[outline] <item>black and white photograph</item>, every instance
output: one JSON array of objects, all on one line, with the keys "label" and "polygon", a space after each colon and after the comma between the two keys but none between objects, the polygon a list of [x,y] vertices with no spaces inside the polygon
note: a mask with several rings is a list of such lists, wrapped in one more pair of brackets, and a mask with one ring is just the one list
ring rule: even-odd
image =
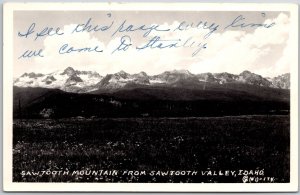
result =
[{"label": "black and white photograph", "polygon": [[71,4],[39,3],[35,4],[7,3],[4,7],[4,26],[4,163],[5,168],[4,187],[9,191],[41,191],[45,190],[56,191],[210,191],[297,191],[298,97],[298,6],[290,4],[275,5],[237,4],[202,4],[198,3],[108,4]]}]

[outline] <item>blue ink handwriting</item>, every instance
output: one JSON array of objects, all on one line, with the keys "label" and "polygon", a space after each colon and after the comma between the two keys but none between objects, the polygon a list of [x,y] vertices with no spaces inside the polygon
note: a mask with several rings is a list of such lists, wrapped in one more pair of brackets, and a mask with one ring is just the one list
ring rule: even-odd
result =
[{"label": "blue ink handwriting", "polygon": [[[266,28],[270,28],[274,26],[275,24],[275,22],[269,23],[270,24],[256,23],[246,23],[245,20],[246,18],[242,15],[237,16],[229,25],[228,25],[223,29],[226,29],[230,27],[236,28],[236,27],[240,28],[244,28],[249,27],[254,28],[261,27]],[[265,17],[265,13],[262,13],[262,17]]]},{"label": "blue ink handwriting", "polygon": [[[92,32],[105,31],[110,29],[113,26],[114,22],[113,20],[110,24],[111,25],[106,25],[100,26],[102,25],[96,25],[94,26],[91,24],[92,18],[89,18],[87,22],[84,24],[78,24],[74,29],[72,32],[72,33],[77,32],[85,32],[83,31]],[[112,14],[108,14],[109,18],[111,15]]]},{"label": "blue ink handwriting", "polygon": [[24,58],[39,57],[45,57],[42,55],[42,51],[44,50],[40,49],[38,51],[36,50],[27,50],[17,59]]},{"label": "blue ink handwriting", "polygon": [[152,26],[147,26],[144,24],[140,26],[135,26],[131,24],[127,25],[126,24],[127,21],[125,19],[123,22],[112,35],[112,38],[116,33],[129,32],[141,31],[146,32],[143,35],[143,37],[147,37],[152,31],[158,31],[156,32],[163,31],[170,31],[170,29],[168,28],[160,28],[160,25],[156,24],[150,25]]},{"label": "blue ink handwriting", "polygon": [[60,33],[60,29],[58,26],[55,30],[52,28],[47,27],[45,28],[41,31],[42,32],[36,33],[36,37],[35,39],[36,41],[39,37],[48,36],[58,35],[62,35],[65,33],[61,32]]},{"label": "blue ink handwriting", "polygon": [[197,47],[197,50],[192,53],[192,57],[193,57],[199,53],[202,49],[206,49],[207,45],[207,43],[200,43],[196,44],[196,43],[191,36],[185,41],[184,41],[180,39],[168,40],[164,40],[160,38],[162,37],[156,36],[151,39],[144,45],[135,48],[139,51],[148,48],[153,49],[157,49],[176,48],[182,47],[186,48],[188,47],[192,48]]},{"label": "blue ink handwriting", "polygon": [[201,21],[196,24],[192,23],[189,23],[185,21],[182,21],[173,31],[179,30],[180,31],[186,30],[185,31],[193,28],[198,29],[207,29],[210,31],[204,36],[205,40],[207,38],[213,33],[218,30],[219,26],[218,24],[213,23],[209,25],[208,22],[205,22]]},{"label": "blue ink handwriting", "polygon": [[[254,22],[242,15],[239,15],[222,26],[215,22],[201,21],[192,22],[183,20],[181,20],[176,27],[165,26],[161,24],[147,24],[143,23],[139,24],[135,24],[125,19],[118,23],[112,18],[112,14],[108,12],[105,24],[96,24],[92,17],[88,18],[82,23],[77,23],[70,32],[65,32],[59,27],[42,26],[42,28],[38,28],[35,22],[31,23],[25,30],[18,31],[18,37],[23,38],[31,38],[35,41],[44,37],[65,35],[67,36],[73,33],[90,32],[99,32],[110,31],[108,35],[112,37],[117,36],[121,37],[111,53],[128,51],[129,48],[139,51],[150,49],[158,49],[156,50],[183,48],[191,48],[192,57],[196,56],[200,51],[207,48],[207,38],[211,38],[213,34],[219,30],[219,28],[224,28],[221,30],[231,29],[264,28],[268,29],[277,24],[274,22]],[[99,53],[104,52],[102,48],[98,45],[91,47],[75,47],[67,43],[59,45],[58,52],[59,54],[84,53],[88,53],[92,52]],[[19,59],[23,58],[44,57],[43,49],[31,50],[30,48],[17,58]],[[186,38],[184,32],[194,29],[205,32],[200,36],[197,31],[197,35]],[[164,38],[161,34],[165,33],[166,35],[171,31],[179,36],[175,38]],[[139,43],[136,44],[134,39],[138,36]],[[260,14],[263,18],[266,16],[265,12]],[[135,34],[134,38],[132,38],[131,34]]]},{"label": "blue ink handwriting", "polygon": [[84,52],[103,52],[103,50],[101,50],[100,51],[99,46],[91,47],[77,48],[77,49],[73,47],[68,45],[69,44],[64,44],[64,46],[63,44],[59,50],[59,54],[68,54],[74,52],[79,52],[77,53]]},{"label": "blue ink handwriting", "polygon": [[27,37],[32,34],[33,32],[34,34],[35,23],[32,23],[29,27],[25,33],[18,32],[18,36],[21,37],[29,38]]},{"label": "blue ink handwriting", "polygon": [[[33,40],[37,40],[39,37],[50,36],[58,35],[62,35],[65,33],[60,31],[62,30],[59,27],[55,28],[49,27],[45,27],[44,29],[39,32],[38,31],[35,35],[35,39]],[[34,30],[36,25],[35,23],[32,23],[29,27],[25,33],[18,32],[18,36],[21,37],[29,38],[27,37],[35,32]]]},{"label": "blue ink handwriting", "polygon": [[156,36],[151,39],[150,39],[148,43],[142,46],[138,47],[135,48],[138,50],[142,50],[148,48],[154,49],[155,48],[161,49],[168,48],[176,48],[181,46],[176,45],[180,43],[181,39],[169,40],[163,40],[158,36]]},{"label": "blue ink handwriting", "polygon": [[197,49],[192,53],[192,57],[196,56],[202,49],[206,49],[207,47],[207,43],[200,43],[197,45]]},{"label": "blue ink handwriting", "polygon": [[112,52],[112,54],[116,51],[125,51],[132,45],[131,40],[132,39],[128,36],[126,35],[122,37],[121,37],[120,41],[121,41],[120,45]]}]

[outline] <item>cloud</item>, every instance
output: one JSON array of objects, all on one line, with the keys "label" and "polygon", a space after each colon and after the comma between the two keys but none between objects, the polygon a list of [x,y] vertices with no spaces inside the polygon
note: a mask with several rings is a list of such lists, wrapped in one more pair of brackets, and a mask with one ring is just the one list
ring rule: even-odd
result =
[{"label": "cloud", "polygon": [[[227,31],[221,34],[216,35],[209,45],[211,47],[203,52],[204,60],[192,64],[190,69],[194,72],[222,72],[224,71],[234,73],[239,73],[246,69],[266,76],[274,76],[288,72],[290,65],[285,58],[281,60],[280,57],[281,53],[275,52],[275,46],[285,46],[285,50],[289,50],[289,45],[286,43],[289,37],[289,29],[290,25],[288,16],[284,14],[280,14],[274,21],[276,25],[269,29],[257,28],[253,33],[248,33],[241,31]],[[277,61],[276,65],[274,64],[273,60]],[[265,21],[269,23],[271,21]]]},{"label": "cloud", "polygon": [[[145,71],[149,74],[157,74],[167,70],[180,69],[186,69],[194,73],[209,72],[222,72],[239,73],[246,69],[266,76],[274,76],[288,72],[291,64],[290,50],[291,39],[289,39],[290,21],[287,15],[280,13],[278,17],[272,20],[269,19],[265,21],[269,23],[273,21],[277,23],[273,27],[268,29],[258,28],[252,31],[237,30],[217,31],[206,39],[202,38],[210,31],[207,29],[191,29],[184,31],[156,32],[152,32],[149,36],[144,38],[132,36],[131,41],[133,45],[129,47],[126,51],[117,51],[112,54],[119,44],[121,39],[120,34],[105,44],[101,41],[101,37],[96,37],[88,32],[76,33],[69,33],[74,29],[75,25],[68,25],[64,26],[64,30],[65,34],[61,36],[46,37],[44,41],[44,58],[35,58],[35,68],[38,70],[43,65],[42,71],[46,73],[71,66],[80,70],[96,70],[102,75],[117,72],[121,70],[131,73],[136,73],[141,71]],[[159,36],[163,40],[180,40],[178,44],[183,44],[186,40],[188,45],[192,45],[191,49],[188,47],[161,49],[146,49],[138,51],[134,47],[146,45],[149,40],[155,36]],[[64,43],[75,48],[93,47],[97,46],[103,50],[103,53],[91,52],[72,53],[62,55],[57,52]],[[174,30],[180,23],[175,21],[171,24],[164,23],[163,26]],[[200,51],[196,56],[192,57],[192,53],[199,48],[207,41],[207,48]]]}]

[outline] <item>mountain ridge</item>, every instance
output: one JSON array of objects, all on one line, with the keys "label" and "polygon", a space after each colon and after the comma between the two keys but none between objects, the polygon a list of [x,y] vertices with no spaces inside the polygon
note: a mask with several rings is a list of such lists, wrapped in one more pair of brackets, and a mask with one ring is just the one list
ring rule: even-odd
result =
[{"label": "mountain ridge", "polygon": [[65,70],[57,71],[47,74],[35,73],[33,72],[24,74],[14,80],[14,86],[21,87],[37,87],[55,89],[59,89],[67,92],[82,93],[90,93],[96,91],[107,90],[105,91],[117,90],[129,87],[138,86],[159,86],[196,88],[201,86],[204,90],[207,85],[213,84],[222,86],[226,84],[235,83],[245,84],[271,88],[288,89],[290,88],[290,73],[279,75],[273,78],[264,77],[246,70],[239,74],[232,74],[227,72],[217,73],[206,73],[194,74],[186,70],[179,70],[165,71],[159,74],[152,76],[143,71],[135,74],[129,74],[122,70],[116,73],[103,76],[94,71],[80,71],[68,66]]}]

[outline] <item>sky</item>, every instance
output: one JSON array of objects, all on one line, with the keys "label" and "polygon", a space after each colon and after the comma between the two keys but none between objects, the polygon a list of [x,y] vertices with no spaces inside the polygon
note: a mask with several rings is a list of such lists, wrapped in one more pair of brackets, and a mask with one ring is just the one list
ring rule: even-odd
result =
[{"label": "sky", "polygon": [[[246,70],[265,76],[272,77],[290,72],[292,53],[291,47],[292,41],[289,35],[291,31],[290,16],[288,12],[241,12],[217,11],[211,12],[179,11],[175,12],[149,11],[114,11],[110,12],[104,11],[15,11],[13,20],[14,24],[14,78],[26,72],[49,73],[69,67],[79,70],[89,70],[96,71],[103,76],[123,70],[131,74],[143,71],[150,75],[154,75],[171,70],[188,70],[194,74],[208,72],[216,73],[223,72],[238,74]],[[142,50],[137,50],[136,47],[144,47],[154,36],[158,36],[163,40],[180,40],[181,44],[188,40],[188,44],[194,42],[191,48],[185,47],[158,49],[147,48]],[[130,24],[135,27],[157,25],[162,29],[171,29],[167,32],[151,32],[148,36],[144,36],[145,31],[125,32],[119,32],[113,34],[124,21],[127,28]],[[105,31],[71,33],[78,24],[85,24],[91,17],[91,25],[107,26],[113,22],[112,27]],[[267,24],[276,23],[270,28],[261,28],[248,27],[244,28],[234,27],[224,28],[241,15],[245,18],[242,22]],[[79,48],[98,46],[104,52],[74,52],[62,55],[58,52],[63,44]],[[191,28],[187,30],[175,30],[183,20],[187,24],[197,24],[201,21],[212,27],[218,25],[217,30],[207,37],[210,30],[201,28]],[[59,28],[63,35],[57,35],[38,37],[35,41],[35,33],[41,32],[46,27]],[[118,51],[111,53],[120,45],[122,36],[130,37],[132,45],[125,51]],[[43,49],[43,57],[19,58],[26,50],[38,50]],[[26,38],[17,35],[18,33],[25,34],[32,23],[35,23],[34,32]],[[194,57],[192,55],[198,48],[202,48]]]}]

